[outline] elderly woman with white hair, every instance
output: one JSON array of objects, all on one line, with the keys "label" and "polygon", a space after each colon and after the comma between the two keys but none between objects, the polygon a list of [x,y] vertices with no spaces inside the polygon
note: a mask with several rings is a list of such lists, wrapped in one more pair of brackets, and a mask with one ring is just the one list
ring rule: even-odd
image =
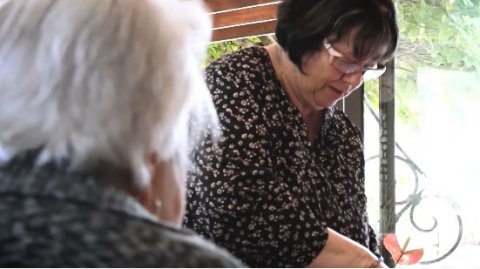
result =
[{"label": "elderly woman with white hair", "polygon": [[8,0],[0,3],[0,266],[53,267],[233,267],[242,265],[228,253],[190,232],[179,228],[183,214],[185,169],[192,140],[206,126],[216,129],[216,115],[203,79],[200,62],[210,35],[210,21],[200,2],[182,1],[123,0]]}]

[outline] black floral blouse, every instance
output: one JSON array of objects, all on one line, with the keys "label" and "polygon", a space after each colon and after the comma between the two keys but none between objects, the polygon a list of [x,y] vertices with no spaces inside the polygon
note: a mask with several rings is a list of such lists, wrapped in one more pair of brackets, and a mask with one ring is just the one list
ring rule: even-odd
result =
[{"label": "black floral blouse", "polygon": [[305,126],[298,109],[292,105],[275,74],[268,54],[264,48],[253,47],[228,55],[210,65],[206,70],[207,79],[222,126],[223,138],[214,146],[208,137],[195,150],[193,164],[188,181],[186,226],[223,246],[251,267],[305,267],[321,252],[327,238],[326,228],[329,227],[376,251],[377,243],[374,233],[367,222],[366,207],[366,198],[364,194],[364,159],[360,133],[343,112],[331,107],[326,113],[324,124],[314,143],[308,141]]}]

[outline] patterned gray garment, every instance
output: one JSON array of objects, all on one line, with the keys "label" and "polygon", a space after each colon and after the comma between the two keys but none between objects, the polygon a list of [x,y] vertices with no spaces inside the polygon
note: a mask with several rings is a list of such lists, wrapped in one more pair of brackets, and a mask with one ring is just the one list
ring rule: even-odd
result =
[{"label": "patterned gray garment", "polygon": [[269,56],[264,48],[254,47],[224,57],[207,67],[207,79],[222,126],[223,138],[214,147],[208,137],[194,151],[194,163],[189,174],[187,213],[184,221],[187,227],[191,228],[229,250],[251,267],[305,267],[319,254],[327,239],[326,227],[330,227],[375,251],[378,247],[375,234],[367,222],[366,207],[366,197],[364,193],[364,159],[360,133],[343,112],[331,108],[326,113],[323,126],[315,142],[310,144],[299,110],[291,104],[274,72]]},{"label": "patterned gray garment", "polygon": [[243,265],[225,251],[204,240],[190,231],[177,229],[157,222],[143,207],[132,198],[111,185],[105,175],[89,171],[72,173],[68,168],[67,162],[45,165],[35,168],[34,161],[36,153],[28,153],[0,166],[0,267],[237,267]]}]

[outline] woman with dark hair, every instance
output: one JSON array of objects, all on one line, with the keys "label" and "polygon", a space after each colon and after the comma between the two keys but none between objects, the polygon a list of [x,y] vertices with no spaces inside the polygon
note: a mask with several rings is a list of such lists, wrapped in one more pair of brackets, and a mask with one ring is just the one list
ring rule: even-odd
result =
[{"label": "woman with dark hair", "polygon": [[343,112],[334,107],[335,103],[355,90],[367,79],[378,77],[385,71],[385,63],[392,57],[397,45],[398,33],[394,5],[391,0],[285,0],[279,7],[276,34],[278,43],[263,47],[248,48],[221,58],[207,68],[207,81],[220,119],[223,137],[216,145],[207,136],[194,151],[194,163],[189,175],[185,224],[220,245],[225,247],[251,267],[382,267],[386,265],[377,256],[377,240],[374,232],[368,224],[364,186],[364,159],[360,132]]}]

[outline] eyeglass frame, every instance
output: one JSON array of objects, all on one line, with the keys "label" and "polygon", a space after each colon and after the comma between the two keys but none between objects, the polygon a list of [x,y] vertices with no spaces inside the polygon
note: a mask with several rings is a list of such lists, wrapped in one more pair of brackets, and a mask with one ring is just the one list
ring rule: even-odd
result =
[{"label": "eyeglass frame", "polygon": [[[343,56],[340,52],[336,51],[328,40],[329,39],[324,38],[323,44],[330,56],[330,64],[337,70],[347,75],[355,74],[361,72],[364,80],[373,79],[380,77],[386,71],[386,66],[378,63],[375,64],[375,67],[371,67],[363,65],[363,66],[357,64]],[[347,70],[343,67],[338,65],[338,63],[343,63],[344,66],[348,65],[352,67],[355,67],[354,70]]]}]

